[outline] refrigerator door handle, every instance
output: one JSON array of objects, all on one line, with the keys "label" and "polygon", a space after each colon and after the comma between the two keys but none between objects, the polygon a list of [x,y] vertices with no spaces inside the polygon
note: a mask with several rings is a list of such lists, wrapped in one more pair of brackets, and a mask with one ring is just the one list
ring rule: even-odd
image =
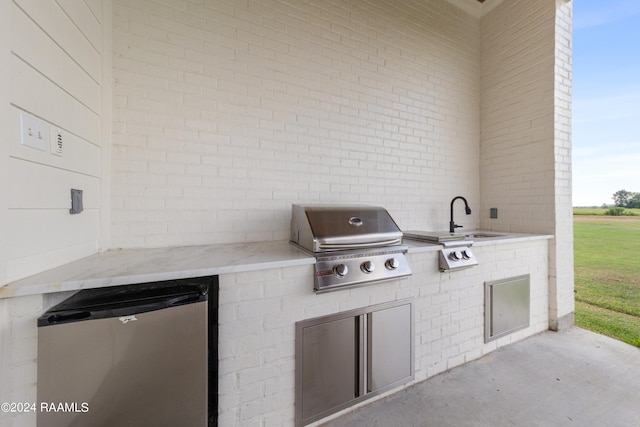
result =
[{"label": "refrigerator door handle", "polygon": [[90,311],[82,310],[84,311],[77,311],[61,313],[53,314],[46,319],[49,324],[53,324],[70,321],[74,321],[86,319],[92,316]]}]

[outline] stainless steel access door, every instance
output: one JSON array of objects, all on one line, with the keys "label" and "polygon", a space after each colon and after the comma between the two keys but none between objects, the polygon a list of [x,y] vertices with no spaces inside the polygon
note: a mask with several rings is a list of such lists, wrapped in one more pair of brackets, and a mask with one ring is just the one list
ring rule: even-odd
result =
[{"label": "stainless steel access door", "polygon": [[413,317],[411,300],[406,299],[296,322],[296,425],[301,426],[318,420],[347,407],[412,380],[413,376]]},{"label": "stainless steel access door", "polygon": [[356,361],[357,355],[357,317],[348,317],[343,319],[336,320],[305,328],[303,338],[302,350],[304,355],[304,363],[302,369],[302,383],[304,389],[302,395],[302,418],[307,419],[313,416],[336,410],[356,398],[357,394],[356,382],[358,374]]},{"label": "stainless steel access door", "polygon": [[412,345],[413,336],[410,303],[398,306],[374,311],[367,314],[367,392],[374,392],[381,389],[405,382],[412,377],[413,358]]},{"label": "stainless steel access door", "polygon": [[529,326],[530,324],[530,274],[485,283],[485,342],[489,342]]},{"label": "stainless steel access door", "polygon": [[[124,318],[115,317],[75,322],[38,328],[38,402],[75,404],[80,410],[69,412],[38,412],[38,425],[45,427],[81,426],[92,427],[133,426],[207,426],[207,302],[199,302],[138,314]],[[82,412],[84,402],[88,411]]]}]

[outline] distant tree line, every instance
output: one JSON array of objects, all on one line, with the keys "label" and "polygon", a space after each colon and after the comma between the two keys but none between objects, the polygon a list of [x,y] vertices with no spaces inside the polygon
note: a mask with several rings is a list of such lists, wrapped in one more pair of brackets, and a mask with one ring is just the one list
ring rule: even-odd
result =
[{"label": "distant tree line", "polygon": [[613,194],[613,199],[616,207],[633,208],[640,208],[640,193],[627,191],[623,189],[618,191]]}]

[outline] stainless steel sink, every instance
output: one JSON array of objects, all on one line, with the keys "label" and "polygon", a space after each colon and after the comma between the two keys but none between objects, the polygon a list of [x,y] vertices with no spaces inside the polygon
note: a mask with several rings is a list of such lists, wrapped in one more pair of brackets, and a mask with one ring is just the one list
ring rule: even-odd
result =
[{"label": "stainless steel sink", "polygon": [[463,234],[465,238],[471,238],[469,239],[478,238],[489,238],[502,237],[506,235],[504,234],[495,233],[475,232],[470,232],[466,233],[461,233],[459,234]]},{"label": "stainless steel sink", "polygon": [[430,242],[438,243],[462,241],[466,239],[487,239],[504,237],[509,235],[509,233],[499,233],[480,231],[468,231],[464,233],[460,232],[456,233],[430,231],[411,230],[403,232],[406,239]]},{"label": "stainless steel sink", "polygon": [[458,236],[462,236],[466,239],[490,239],[496,237],[503,237],[507,235],[506,233],[495,233],[488,231],[468,231],[465,233],[454,233]]}]

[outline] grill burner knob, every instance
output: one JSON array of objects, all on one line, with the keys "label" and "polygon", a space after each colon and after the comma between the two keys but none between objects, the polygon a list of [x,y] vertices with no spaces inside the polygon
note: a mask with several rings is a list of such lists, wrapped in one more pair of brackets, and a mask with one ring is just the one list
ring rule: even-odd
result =
[{"label": "grill burner knob", "polygon": [[370,273],[374,271],[375,267],[374,263],[371,261],[366,261],[361,264],[361,270],[366,273]]},{"label": "grill burner knob", "polygon": [[466,249],[462,251],[462,258],[466,260],[470,260],[469,259],[474,256],[473,255],[470,249]]},{"label": "grill burner knob", "polygon": [[347,266],[343,264],[340,264],[334,267],[334,273],[339,277],[345,277],[348,272],[348,268]]},{"label": "grill burner knob", "polygon": [[390,270],[394,270],[398,268],[400,266],[400,262],[395,258],[389,258],[385,263],[385,267]]},{"label": "grill burner knob", "polygon": [[452,251],[449,255],[449,259],[453,261],[458,261],[461,259],[462,255],[460,251],[454,250],[456,251]]}]

